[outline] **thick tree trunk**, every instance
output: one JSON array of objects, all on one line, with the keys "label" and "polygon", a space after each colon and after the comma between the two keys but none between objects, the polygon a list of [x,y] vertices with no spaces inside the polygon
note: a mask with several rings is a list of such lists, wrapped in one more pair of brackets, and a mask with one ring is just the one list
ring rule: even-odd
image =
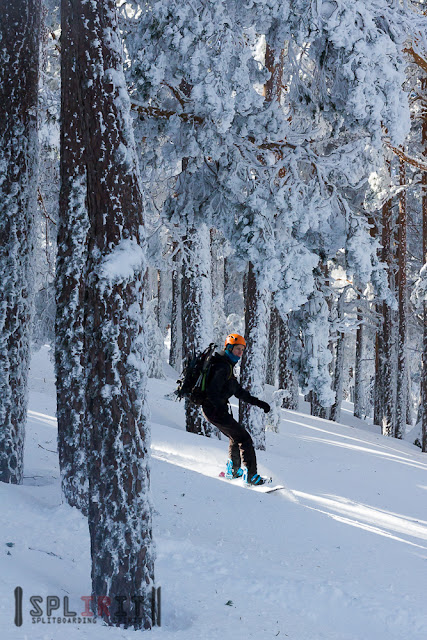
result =
[{"label": "thick tree trunk", "polygon": [[171,323],[171,343],[169,359],[169,364],[179,372],[181,371],[182,355],[182,338],[181,305],[181,275],[180,252],[177,252],[177,243],[174,243],[174,269],[172,272],[172,300]]},{"label": "thick tree trunk", "polygon": [[[253,266],[250,262],[245,282],[245,337],[247,344],[242,360],[241,375],[240,379],[241,385],[253,395],[262,399],[264,395],[264,389],[268,333],[268,310],[270,299],[270,295],[264,283],[263,278],[256,274]],[[239,401],[239,420],[243,427],[251,433],[255,448],[265,450],[265,431],[264,414],[261,409]]]},{"label": "thick tree trunk", "polygon": [[86,393],[86,428],[91,432],[89,479],[89,528],[91,543],[93,596],[111,598],[110,615],[105,608],[100,614],[107,624],[148,628],[152,627],[151,590],[154,581],[149,464],[149,428],[145,412],[146,376],[142,318],[144,261],[142,199],[129,104],[122,64],[122,49],[114,0],[101,0],[94,4],[83,0],[65,0],[63,17],[69,19],[79,52],[75,73],[82,88],[82,129],[87,171],[87,203],[90,228],[86,274],[84,331],[87,360]]},{"label": "thick tree trunk", "polygon": [[[407,225],[406,190],[400,193],[399,206],[398,233],[398,344],[397,367],[396,402],[395,437],[401,439],[405,436],[406,429],[407,401],[408,395],[407,356],[406,352],[407,340]],[[400,185],[404,187],[406,180],[404,160],[400,160]]]},{"label": "thick tree trunk", "polygon": [[90,437],[85,421],[86,368],[83,327],[84,317],[83,303],[85,290],[83,276],[87,260],[87,237],[89,226],[86,198],[87,187],[81,126],[83,116],[81,110],[83,88],[75,72],[79,52],[70,3],[62,2],[61,109],[60,171],[61,179],[57,245],[56,282],[56,330],[55,350],[58,434],[58,447],[63,495],[67,503],[78,508],[88,515],[88,456]]},{"label": "thick tree trunk", "polygon": [[287,409],[294,410],[298,410],[298,388],[297,377],[292,367],[291,348],[291,338],[289,328],[289,320],[287,316],[283,319],[279,314],[279,350],[278,381],[279,389],[283,389],[285,392],[283,399],[282,407]]},{"label": "thick tree trunk", "polygon": [[310,408],[310,415],[324,419],[328,419],[329,415],[328,407],[325,407],[321,404],[315,391],[311,390],[309,394]]},{"label": "thick tree trunk", "polygon": [[[206,348],[212,340],[212,308],[211,304],[212,296],[210,248],[210,235],[208,227],[203,224],[196,228],[189,228],[183,241],[182,284],[181,304],[182,308],[183,344],[183,355],[185,359],[196,351],[200,351]],[[197,434],[209,436],[218,434],[218,430],[205,420],[199,407],[186,399],[185,403],[186,419],[186,430]]]},{"label": "thick tree trunk", "polygon": [[3,3],[0,12],[0,108],[1,112],[0,139],[0,274],[1,278],[0,299],[0,480],[7,483],[20,484],[23,480],[23,453],[27,404],[27,385],[30,355],[30,334],[33,294],[33,223],[36,206],[38,154],[37,136],[38,116],[39,45],[41,33],[41,0],[22,0]]},{"label": "thick tree trunk", "polygon": [[278,364],[279,340],[279,321],[280,315],[274,303],[272,302],[271,306],[269,327],[268,352],[266,374],[266,384],[274,386],[276,383]]}]

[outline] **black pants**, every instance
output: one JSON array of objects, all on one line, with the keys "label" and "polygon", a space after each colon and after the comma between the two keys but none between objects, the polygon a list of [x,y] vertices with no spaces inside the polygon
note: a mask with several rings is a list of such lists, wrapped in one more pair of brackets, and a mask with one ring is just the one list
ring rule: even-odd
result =
[{"label": "black pants", "polygon": [[202,408],[206,419],[215,426],[225,435],[229,437],[229,456],[232,461],[234,469],[243,466],[247,466],[249,478],[257,473],[257,467],[256,456],[251,436],[234,418],[227,410],[219,411],[209,404],[204,404]]}]

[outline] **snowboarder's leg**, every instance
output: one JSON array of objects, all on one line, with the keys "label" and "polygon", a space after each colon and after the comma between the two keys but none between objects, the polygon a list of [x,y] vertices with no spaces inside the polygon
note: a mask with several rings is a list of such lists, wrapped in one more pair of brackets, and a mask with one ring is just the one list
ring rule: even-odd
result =
[{"label": "snowboarder's leg", "polygon": [[231,460],[233,469],[239,469],[241,466],[241,458],[239,445],[234,440],[230,438],[229,441],[229,457]]},{"label": "snowboarder's leg", "polygon": [[205,417],[230,439],[229,450],[229,454],[230,458],[233,462],[233,468],[238,468],[243,465],[249,469],[250,478],[257,473],[257,469],[256,456],[251,436],[234,418],[230,413],[224,412],[220,414],[204,406],[203,410]]}]

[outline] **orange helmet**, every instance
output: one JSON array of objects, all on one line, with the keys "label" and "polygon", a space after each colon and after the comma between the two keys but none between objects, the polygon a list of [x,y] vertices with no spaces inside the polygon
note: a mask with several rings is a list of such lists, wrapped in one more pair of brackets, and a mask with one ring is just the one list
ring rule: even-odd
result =
[{"label": "orange helmet", "polygon": [[225,341],[225,345],[223,346],[227,347],[227,345],[242,345],[246,348],[246,342],[243,336],[240,335],[236,333],[233,333],[228,335]]}]

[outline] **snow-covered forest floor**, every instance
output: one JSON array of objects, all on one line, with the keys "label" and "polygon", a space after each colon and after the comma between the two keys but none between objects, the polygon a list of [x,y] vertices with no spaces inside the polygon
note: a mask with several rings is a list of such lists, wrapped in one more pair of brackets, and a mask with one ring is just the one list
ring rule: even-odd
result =
[{"label": "snow-covered forest floor", "polygon": [[[293,640],[425,640],[427,636],[427,458],[414,445],[381,436],[377,429],[352,417],[350,404],[344,406],[342,425],[309,416],[303,402],[299,412],[284,411],[279,434],[267,432],[267,450],[258,454],[260,471],[289,488],[267,496],[217,477],[227,459],[227,442],[185,433],[184,407],[164,397],[175,387],[176,373],[168,368],[166,381],[149,380],[149,402],[152,414],[152,490],[155,509],[154,532],[157,547],[156,578],[162,589],[162,625],[146,636],[191,640],[219,640],[285,638]],[[69,597],[69,608],[81,615],[85,604],[80,598],[91,593],[89,535],[85,518],[75,509],[62,504],[56,446],[55,397],[53,367],[46,347],[34,354],[30,375],[30,398],[25,457],[25,478],[23,487],[0,483],[2,571],[0,578],[0,625],[3,639],[68,639],[135,638],[136,631],[105,627],[100,623],[46,623],[46,595],[56,595]],[[23,626],[14,626],[14,587],[23,587]],[[44,623],[32,624],[30,596],[43,596]]]}]

